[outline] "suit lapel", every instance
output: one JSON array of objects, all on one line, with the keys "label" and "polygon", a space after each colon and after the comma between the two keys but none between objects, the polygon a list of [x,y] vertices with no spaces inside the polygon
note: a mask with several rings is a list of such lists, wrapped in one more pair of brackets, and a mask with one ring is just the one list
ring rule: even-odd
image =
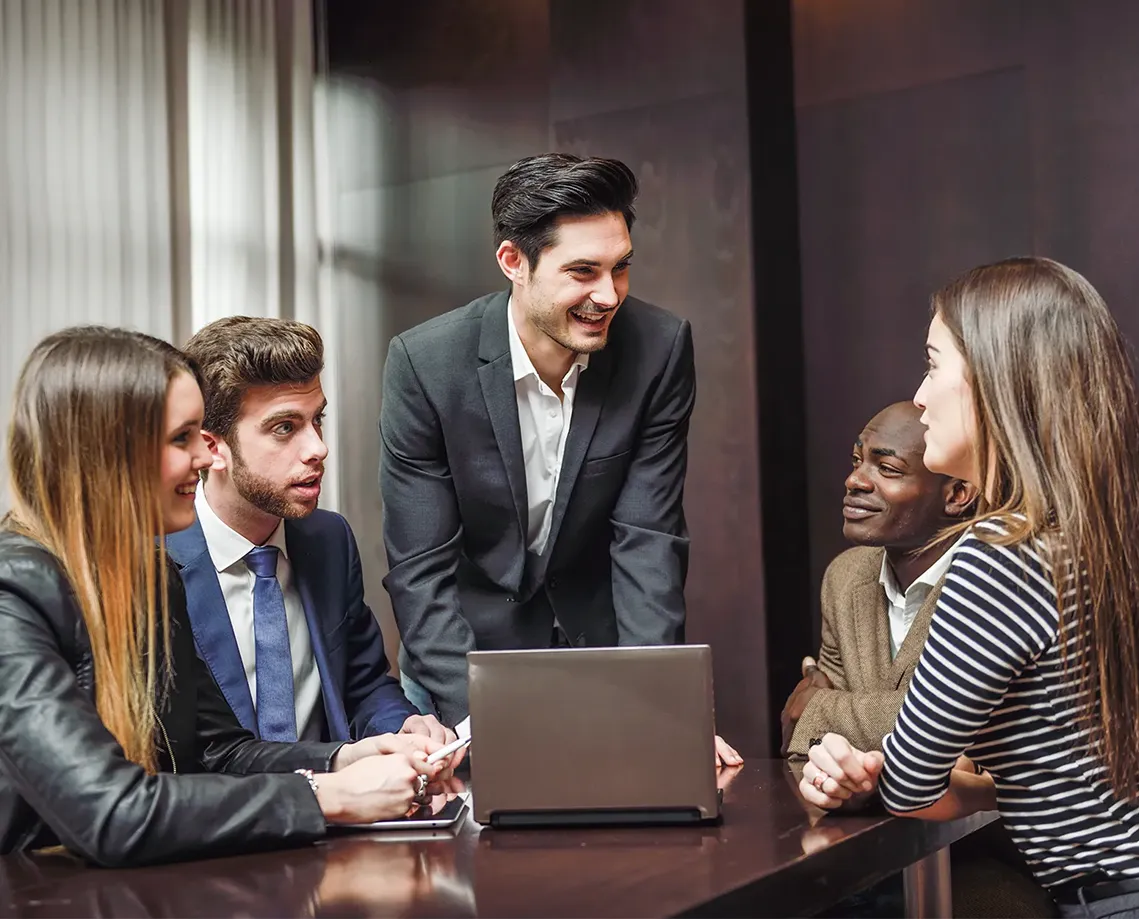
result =
[{"label": "suit lapel", "polygon": [[859,665],[867,669],[864,686],[877,688],[889,675],[892,664],[890,653],[890,633],[886,597],[878,579],[879,570],[875,570],[873,579],[863,582],[858,589],[856,608],[861,611],[860,620],[857,627],[856,646],[859,650]]},{"label": "suit lapel", "polygon": [[329,609],[329,600],[324,594],[331,579],[322,558],[321,547],[318,541],[309,540],[300,526],[292,521],[285,520],[286,544],[294,582],[301,600],[309,633],[311,646],[320,678],[325,711],[330,741],[350,740],[345,706],[339,686],[340,681],[326,650],[321,611]]},{"label": "suit lapel", "polygon": [[190,528],[167,538],[168,551],[180,568],[186,592],[188,612],[197,648],[234,713],[245,728],[257,734],[256,715],[244,668],[222,591],[200,525],[196,521]]},{"label": "suit lapel", "polygon": [[[612,350],[607,348],[591,354],[588,367],[579,372],[577,387],[574,396],[570,428],[568,433],[561,467],[547,546],[551,548],[555,545],[568,503],[593,435],[608,392],[612,369]],[[545,554],[546,559],[552,554],[548,549]]]},{"label": "suit lapel", "polygon": [[509,295],[503,292],[488,305],[483,315],[479,349],[479,356],[482,363],[478,371],[480,384],[515,506],[520,537],[527,532],[528,511],[525,472],[515,385],[511,360],[507,316]]}]

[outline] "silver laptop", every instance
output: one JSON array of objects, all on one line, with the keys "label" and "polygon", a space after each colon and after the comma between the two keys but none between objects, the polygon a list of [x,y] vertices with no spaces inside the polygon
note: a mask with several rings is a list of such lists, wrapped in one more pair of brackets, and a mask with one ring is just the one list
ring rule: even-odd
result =
[{"label": "silver laptop", "polygon": [[693,823],[717,820],[719,813],[714,737],[714,712],[711,649],[706,645],[470,652],[468,658],[472,744],[470,757],[475,820],[492,826]]}]

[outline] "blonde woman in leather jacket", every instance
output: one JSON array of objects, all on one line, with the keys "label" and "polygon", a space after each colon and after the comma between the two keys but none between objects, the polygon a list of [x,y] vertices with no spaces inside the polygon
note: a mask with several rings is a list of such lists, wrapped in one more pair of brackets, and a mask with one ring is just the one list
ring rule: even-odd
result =
[{"label": "blonde woman in leather jacket", "polygon": [[447,762],[428,766],[425,757],[439,745],[425,737],[383,735],[352,743],[263,743],[241,727],[196,653],[178,571],[166,560],[161,538],[192,523],[194,488],[210,457],[200,432],[203,407],[199,374],[187,356],[164,342],[137,333],[93,327],[66,330],[42,341],[29,357],[18,384],[8,443],[12,509],[0,528],[0,853],[60,844],[97,864],[123,866],[310,842],[322,838],[329,823],[358,823],[406,814],[431,783],[446,777]]}]

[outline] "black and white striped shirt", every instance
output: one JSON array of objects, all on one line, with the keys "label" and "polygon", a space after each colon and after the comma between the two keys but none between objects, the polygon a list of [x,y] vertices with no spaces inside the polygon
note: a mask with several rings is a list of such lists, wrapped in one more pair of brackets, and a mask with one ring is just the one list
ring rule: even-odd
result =
[{"label": "black and white striped shirt", "polygon": [[[1056,596],[1050,569],[1038,543],[1009,547],[990,546],[974,534],[983,530],[1000,533],[999,523],[983,522],[961,542],[946,577],[928,637],[893,733],[883,740],[885,765],[879,786],[884,803],[894,811],[918,810],[933,804],[945,793],[956,758],[964,753],[993,774],[1001,819],[1039,881],[1050,887],[1099,869],[1114,877],[1139,877],[1139,806],[1119,801],[1112,793],[1102,765],[1088,753],[1087,733],[1076,724],[1083,697],[1074,684],[1081,670],[1080,661],[1070,660],[1066,675],[1061,656]],[[1069,627],[1066,639],[1074,644],[1076,630]]]}]

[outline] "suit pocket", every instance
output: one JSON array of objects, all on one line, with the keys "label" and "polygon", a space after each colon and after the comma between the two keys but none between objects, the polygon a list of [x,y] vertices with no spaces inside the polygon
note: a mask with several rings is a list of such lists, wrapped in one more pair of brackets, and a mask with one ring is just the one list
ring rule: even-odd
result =
[{"label": "suit pocket", "polygon": [[341,645],[345,642],[349,629],[349,618],[346,614],[336,626],[329,630],[325,631],[324,637],[326,654],[330,654],[339,649]]},{"label": "suit pocket", "polygon": [[620,453],[598,458],[588,459],[583,463],[580,474],[581,477],[591,477],[608,475],[616,471],[623,472],[628,466],[632,451],[628,450]]}]

